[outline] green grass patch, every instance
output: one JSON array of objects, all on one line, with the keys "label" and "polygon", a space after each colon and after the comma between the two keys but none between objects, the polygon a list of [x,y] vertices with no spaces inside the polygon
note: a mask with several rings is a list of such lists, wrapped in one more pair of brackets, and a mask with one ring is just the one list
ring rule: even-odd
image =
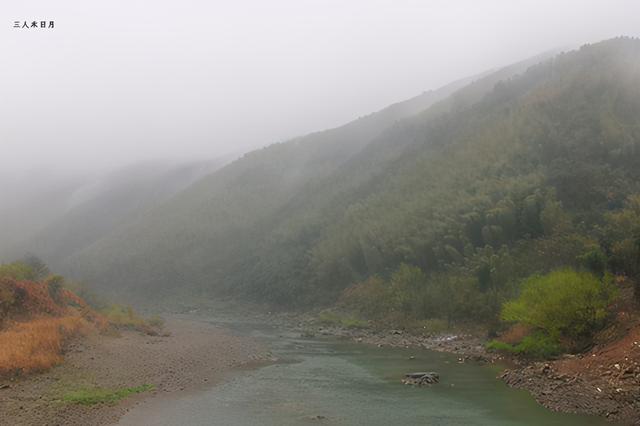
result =
[{"label": "green grass patch", "polygon": [[107,307],[101,310],[101,313],[108,319],[110,323],[117,327],[128,329],[138,329],[147,325],[146,324],[145,320],[141,317],[129,306],[118,305],[114,304]]},{"label": "green grass patch", "polygon": [[349,328],[368,328],[368,322],[354,317],[342,316],[330,311],[322,311],[318,316],[318,320],[320,324],[327,326],[331,326]]},{"label": "green grass patch", "polygon": [[164,324],[164,321],[159,316],[155,316],[148,319],[143,318],[133,310],[130,306],[117,305],[113,304],[105,308],[100,311],[115,328],[123,330],[135,330],[150,335],[157,335]]},{"label": "green grass patch", "polygon": [[487,343],[485,347],[488,351],[502,352],[516,354],[515,346],[507,343],[496,340],[492,340]]},{"label": "green grass patch", "polygon": [[545,359],[554,357],[562,353],[563,349],[559,343],[554,339],[541,333],[536,333],[532,335],[524,337],[521,342],[515,345],[510,344],[496,340],[493,340],[487,343],[486,347],[488,350],[522,356],[535,359]]},{"label": "green grass patch", "polygon": [[114,404],[132,395],[137,394],[155,389],[155,386],[150,384],[144,384],[144,385],[133,387],[117,389],[93,388],[87,389],[83,389],[66,393],[63,398],[64,402],[89,406],[97,404]]}]

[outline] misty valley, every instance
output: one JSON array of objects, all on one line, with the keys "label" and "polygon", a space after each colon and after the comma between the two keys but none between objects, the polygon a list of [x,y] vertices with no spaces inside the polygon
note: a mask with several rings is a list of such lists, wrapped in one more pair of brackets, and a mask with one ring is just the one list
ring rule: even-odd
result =
[{"label": "misty valley", "polygon": [[[275,119],[294,92],[317,85],[316,97],[289,109],[290,130],[308,129],[317,103],[349,88],[335,86],[330,65],[371,61],[372,74],[341,75],[354,88],[379,78],[373,57],[395,66],[390,50],[412,65],[392,36],[412,23],[406,9],[374,5],[381,17],[366,24],[382,32],[369,46],[345,53],[309,79],[272,77],[234,88],[233,97],[221,85],[214,90],[199,84],[213,68],[197,67],[198,48],[228,34],[250,14],[243,10],[214,26],[153,28],[173,54],[147,68],[145,55],[127,55],[131,69],[99,68],[93,56],[80,56],[91,73],[66,76],[61,90],[73,87],[96,96],[117,75],[136,75],[152,114],[130,112],[140,107],[123,98],[109,113],[105,97],[77,108],[77,127],[96,133],[96,167],[75,167],[83,151],[52,136],[51,147],[28,150],[29,168],[17,157],[0,175],[0,425],[124,425],[129,426],[214,425],[640,425],[640,38],[603,36],[569,49],[542,37],[546,51],[506,64],[485,52],[467,50],[464,63],[451,48],[434,49],[430,68],[441,67],[446,83],[380,109],[361,102],[372,112],[341,125],[318,125],[320,130],[274,143],[271,135],[251,146],[239,145],[242,137],[280,126]],[[296,19],[269,22],[251,21],[261,33],[297,50],[301,62],[327,47],[339,52],[349,33],[329,33],[300,47],[290,31],[307,34]],[[253,64],[297,66],[272,46],[261,46],[257,35],[233,38],[231,56],[239,61],[244,48],[258,58],[225,74],[229,81],[243,81]],[[108,140],[111,118],[123,116],[132,149]],[[341,10],[313,3],[309,24],[345,18]],[[187,141],[204,135],[234,147],[208,151]],[[239,135],[216,133],[213,122],[235,121]],[[112,160],[98,146],[111,144],[128,161]],[[210,111],[202,101],[221,98],[228,112]],[[124,31],[117,36],[130,36],[153,52],[152,39]],[[143,157],[135,149],[163,151],[171,139],[168,155]],[[16,38],[56,36],[15,28]],[[265,95],[257,86],[281,86],[282,97]],[[154,89],[177,81],[174,99]],[[355,106],[331,104],[333,110],[357,117]],[[46,87],[55,84],[35,72],[27,77]],[[107,52],[106,41],[96,36],[97,52]],[[275,111],[254,112],[267,99]],[[405,93],[382,78],[374,84]],[[148,71],[167,66],[176,77]],[[58,18],[54,30],[64,34],[66,22]]]}]

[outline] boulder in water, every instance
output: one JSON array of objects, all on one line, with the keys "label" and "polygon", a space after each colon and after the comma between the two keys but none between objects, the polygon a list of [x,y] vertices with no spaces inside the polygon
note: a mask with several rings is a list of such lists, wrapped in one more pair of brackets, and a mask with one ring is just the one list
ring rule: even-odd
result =
[{"label": "boulder in water", "polygon": [[439,377],[438,373],[434,372],[416,372],[406,374],[404,379],[402,381],[403,384],[419,386],[428,385],[434,384],[439,382]]}]

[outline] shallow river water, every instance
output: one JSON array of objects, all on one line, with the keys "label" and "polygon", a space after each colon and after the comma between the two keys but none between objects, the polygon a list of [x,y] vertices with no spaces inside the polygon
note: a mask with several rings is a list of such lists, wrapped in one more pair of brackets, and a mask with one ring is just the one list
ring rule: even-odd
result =
[{"label": "shallow river water", "polygon": [[[414,349],[381,348],[329,339],[301,339],[290,333],[283,334],[263,326],[236,323],[234,331],[263,339],[281,362],[252,370],[239,371],[222,383],[210,389],[170,399],[151,400],[132,409],[119,423],[124,426],[156,425],[161,426],[258,425],[263,426],[314,425],[407,425],[480,425],[503,426],[511,425],[584,426],[609,424],[600,419],[586,416],[554,413],[537,404],[526,392],[509,388],[496,378],[501,368],[494,365],[459,364],[455,355]],[[399,383],[404,374],[413,371],[434,371],[440,373],[440,383],[429,387],[411,387]]]}]

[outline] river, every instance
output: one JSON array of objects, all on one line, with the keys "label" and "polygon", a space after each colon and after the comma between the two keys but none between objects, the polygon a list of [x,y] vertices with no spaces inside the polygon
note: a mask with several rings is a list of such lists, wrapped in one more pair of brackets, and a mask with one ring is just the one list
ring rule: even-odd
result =
[{"label": "river", "polygon": [[[502,367],[495,365],[478,365],[471,363],[459,363],[455,355],[419,349],[380,348],[328,338],[301,339],[297,334],[279,331],[262,324],[230,322],[219,319],[208,319],[213,323],[230,327],[237,333],[249,334],[265,342],[280,362],[255,369],[238,371],[222,383],[206,390],[177,397],[151,399],[135,407],[120,420],[120,426],[209,426],[254,425],[258,426],[321,425],[403,426],[424,425],[436,426],[479,425],[504,426],[518,425],[571,426],[590,426],[610,424],[601,419],[588,416],[554,413],[537,404],[527,392],[509,388],[496,377]],[[440,383],[427,387],[404,386],[400,381],[404,374],[413,371],[434,371],[440,373]]]}]

